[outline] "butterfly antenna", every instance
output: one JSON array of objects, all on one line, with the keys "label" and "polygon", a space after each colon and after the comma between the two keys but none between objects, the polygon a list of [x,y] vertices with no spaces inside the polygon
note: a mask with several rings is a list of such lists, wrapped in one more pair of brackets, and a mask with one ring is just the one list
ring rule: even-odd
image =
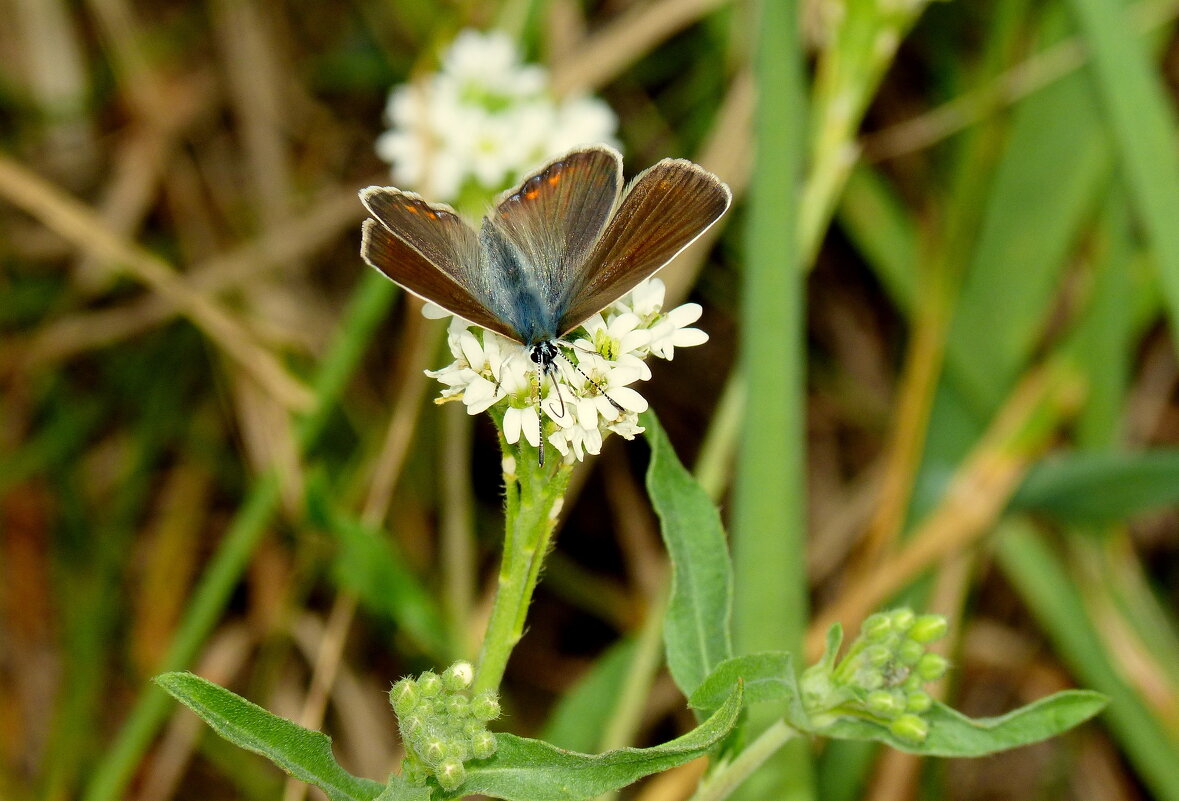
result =
[{"label": "butterfly antenna", "polygon": [[541,406],[541,389],[545,371],[544,367],[540,359],[536,359],[537,380],[536,385],[536,404],[538,416],[538,446],[539,466],[543,468],[545,459],[545,454],[543,430],[543,410]]},{"label": "butterfly antenna", "polygon": [[626,410],[607,393],[603,387],[576,364],[562,353],[558,351],[562,359],[576,370],[599,391],[599,393],[609,401],[619,413],[625,414]]}]

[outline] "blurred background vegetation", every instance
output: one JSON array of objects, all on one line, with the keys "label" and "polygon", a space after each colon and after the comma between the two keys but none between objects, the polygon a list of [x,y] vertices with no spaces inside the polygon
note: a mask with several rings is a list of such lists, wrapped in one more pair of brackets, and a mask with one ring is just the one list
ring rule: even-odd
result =
[{"label": "blurred background vegetation", "polygon": [[[381,694],[398,676],[474,654],[490,599],[500,528],[498,451],[488,423],[431,403],[435,388],[421,370],[442,365],[442,329],[359,261],[360,186],[392,182],[373,150],[389,89],[426,69],[461,27],[502,28],[551,73],[556,92],[595,91],[618,113],[629,174],[666,155],[692,157],[730,182],[738,201],[721,229],[663,273],[672,298],[700,301],[711,342],[660,365],[645,391],[683,458],[727,511],[737,551],[739,645],[807,647],[831,620],[850,624],[897,598],[954,619],[943,697],[972,715],[996,714],[1065,686],[1091,686],[1113,698],[1101,720],[1055,741],[983,760],[923,761],[867,746],[818,746],[812,773],[785,759],[821,798],[1179,798],[1179,520],[1179,417],[1174,317],[1179,308],[1179,173],[1173,107],[1178,3],[1168,0],[825,1],[756,5],[705,0],[501,3],[1,0],[0,52],[0,797],[11,799],[301,798],[267,763],[221,742],[146,683],[158,671],[186,666],[304,724],[331,732],[341,761],[358,775],[383,778],[398,757],[394,720]],[[506,727],[583,750],[664,740],[691,722],[682,699],[658,668],[658,619],[667,568],[641,482],[647,447],[614,439],[580,473],[524,639],[506,675]],[[703,765],[689,765],[626,791],[646,801],[686,798]]]}]

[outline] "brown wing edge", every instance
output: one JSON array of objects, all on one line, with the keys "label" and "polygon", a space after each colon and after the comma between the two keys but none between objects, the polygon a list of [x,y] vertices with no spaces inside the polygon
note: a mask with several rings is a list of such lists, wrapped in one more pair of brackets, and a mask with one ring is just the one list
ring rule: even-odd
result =
[{"label": "brown wing edge", "polygon": [[448,274],[440,269],[417,250],[398,237],[377,220],[365,219],[362,228],[361,256],[368,265],[415,296],[434,303],[462,319],[518,342],[522,341],[520,336],[510,327],[493,314],[473,295]]},{"label": "brown wing edge", "polygon": [[[577,287],[576,294],[581,299],[570,306],[559,322],[559,329],[563,337],[594,314],[607,306],[668,264],[712,227],[731,207],[732,191],[724,181],[699,165],[685,159],[664,159],[637,175],[626,188],[611,219],[586,264],[586,281]],[[645,181],[657,178],[660,173],[673,166],[688,169],[693,176],[701,180],[703,187],[714,190],[714,207],[705,213],[697,230],[683,241],[667,258],[639,265],[621,278],[606,281],[607,286],[595,285],[594,265],[600,265],[605,254],[599,253],[612,226],[617,223],[629,227],[619,235],[616,245],[631,240],[643,222],[626,213],[627,200],[637,196],[635,189]]]},{"label": "brown wing edge", "polygon": [[522,191],[525,184],[530,180],[541,175],[555,163],[566,160],[578,154],[592,152],[601,152],[613,159],[617,166],[620,186],[622,183],[621,179],[623,160],[621,153],[615,148],[606,144],[593,144],[574,148],[557,157],[549,159],[541,166],[526,175],[512,187],[499,194],[496,198],[492,208],[497,209],[508,199]]}]

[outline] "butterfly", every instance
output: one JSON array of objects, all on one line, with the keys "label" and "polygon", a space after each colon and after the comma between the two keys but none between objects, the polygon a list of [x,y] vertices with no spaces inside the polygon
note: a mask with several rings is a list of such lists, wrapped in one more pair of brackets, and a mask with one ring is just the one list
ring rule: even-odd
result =
[{"label": "butterfly", "polygon": [[372,217],[364,222],[361,255],[367,263],[410,292],[466,320],[526,346],[538,372],[538,383],[553,367],[563,337],[664,266],[719,219],[732,203],[728,185],[701,167],[684,159],[665,159],[642,171],[623,190],[622,155],[608,146],[591,146],[570,151],[528,176],[519,186],[501,195],[476,232],[450,207],[393,187],[367,187],[359,196]]}]

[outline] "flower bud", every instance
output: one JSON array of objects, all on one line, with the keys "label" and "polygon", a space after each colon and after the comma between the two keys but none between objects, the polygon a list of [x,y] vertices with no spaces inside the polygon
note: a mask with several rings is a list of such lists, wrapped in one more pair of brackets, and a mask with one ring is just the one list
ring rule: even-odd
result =
[{"label": "flower bud", "polygon": [[456,759],[448,759],[436,767],[435,777],[439,784],[444,790],[451,791],[455,790],[466,780],[465,769],[462,762]]},{"label": "flower bud", "polygon": [[398,718],[404,717],[411,712],[418,703],[419,695],[416,684],[412,679],[407,677],[400,680],[394,684],[389,693],[390,703]]},{"label": "flower bud", "polygon": [[471,743],[471,750],[475,758],[480,759],[484,759],[494,755],[497,749],[497,742],[494,734],[487,730],[483,730],[472,738]]},{"label": "flower bud", "polygon": [[893,610],[889,613],[894,630],[903,633],[908,631],[915,621],[916,617],[913,611],[907,607]]},{"label": "flower bud", "polygon": [[916,669],[917,673],[926,681],[934,681],[941,678],[947,671],[949,664],[948,660],[939,654],[930,652],[923,655],[917,664]]},{"label": "flower bud", "polygon": [[420,752],[421,757],[428,765],[436,766],[451,755],[446,741],[440,737],[435,736],[428,738]]},{"label": "flower bud", "polygon": [[486,731],[486,723],[475,718],[468,718],[462,725],[462,733],[471,740],[481,732]]},{"label": "flower bud", "polygon": [[446,698],[445,704],[446,712],[451,716],[457,719],[465,718],[469,714],[470,708],[470,701],[466,696],[459,694],[455,694]]},{"label": "flower bud", "polygon": [[906,639],[900,643],[895,652],[897,661],[903,665],[910,666],[917,664],[925,652],[924,646],[920,643],[910,639]]},{"label": "flower bud", "polygon": [[910,639],[919,643],[926,644],[936,641],[946,634],[948,625],[945,616],[933,614],[926,614],[918,617],[907,634]]},{"label": "flower bud", "polygon": [[425,718],[416,710],[408,716],[399,717],[399,727],[402,733],[403,738],[408,739],[412,737],[424,729]]},{"label": "flower bud", "polygon": [[470,686],[474,677],[474,673],[472,665],[468,662],[464,661],[458,661],[451,665],[444,673],[442,678],[445,688],[452,692],[457,692],[465,689]]},{"label": "flower bud", "polygon": [[463,762],[471,758],[472,754],[471,744],[465,736],[459,734],[448,739],[445,748],[445,752],[448,758],[453,758]]},{"label": "flower bud", "polygon": [[892,651],[886,646],[879,644],[873,644],[864,649],[862,657],[865,663],[876,668],[880,668],[887,664],[893,657]]},{"label": "flower bud", "polygon": [[892,623],[888,616],[880,613],[875,613],[866,618],[861,626],[861,633],[864,638],[871,642],[879,642],[887,638],[892,631]]},{"label": "flower bud", "polygon": [[901,715],[889,723],[889,730],[899,738],[918,743],[924,741],[928,734],[929,728],[928,722],[915,714],[907,713]]},{"label": "flower bud", "polygon": [[865,706],[874,714],[880,717],[887,718],[896,717],[903,709],[903,703],[894,693],[887,690],[874,690],[868,694],[865,700]]},{"label": "flower bud", "polygon": [[417,682],[419,691],[423,697],[430,698],[438,695],[442,688],[442,682],[438,675],[431,671],[426,671],[420,675]]},{"label": "flower bud", "polygon": [[500,713],[500,705],[494,691],[490,690],[485,690],[474,697],[471,702],[471,714],[477,719],[483,721],[490,721],[499,717]]},{"label": "flower bud", "polygon": [[932,705],[932,697],[927,693],[923,691],[916,691],[908,694],[906,701],[906,711],[919,714],[928,710]]},{"label": "flower bud", "polygon": [[858,687],[868,691],[879,689],[885,685],[885,677],[881,671],[868,668],[863,668],[855,674],[854,682]]}]

